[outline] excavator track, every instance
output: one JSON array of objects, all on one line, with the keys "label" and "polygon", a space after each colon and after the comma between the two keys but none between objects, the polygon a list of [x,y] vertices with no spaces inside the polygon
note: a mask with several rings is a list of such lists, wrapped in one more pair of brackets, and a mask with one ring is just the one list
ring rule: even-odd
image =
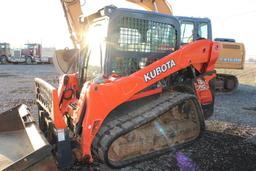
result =
[{"label": "excavator track", "polygon": [[233,75],[227,74],[217,74],[216,80],[216,84],[215,88],[217,92],[221,92],[225,93],[232,92],[237,89],[239,83],[237,77]]},{"label": "excavator track", "polygon": [[134,162],[138,162],[170,150],[172,147],[186,143],[197,138],[204,128],[204,122],[202,110],[195,96],[193,95],[175,92],[170,92],[159,96],[157,99],[152,100],[143,105],[140,105],[133,110],[108,120],[109,121],[103,123],[100,130],[95,137],[92,147],[92,151],[94,159],[99,160],[104,163],[113,168],[123,167]]}]

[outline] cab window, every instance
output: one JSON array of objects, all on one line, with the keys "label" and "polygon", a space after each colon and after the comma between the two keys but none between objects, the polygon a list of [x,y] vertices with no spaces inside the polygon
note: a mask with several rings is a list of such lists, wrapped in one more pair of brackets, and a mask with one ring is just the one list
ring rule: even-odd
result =
[{"label": "cab window", "polygon": [[1,44],[0,47],[2,49],[4,49],[6,46],[3,44]]},{"label": "cab window", "polygon": [[198,31],[200,32],[198,33],[200,38],[203,38],[208,39],[208,23],[200,23],[199,26],[199,30]]},{"label": "cab window", "polygon": [[184,44],[189,43],[193,41],[193,36],[194,26],[193,22],[184,21],[186,22],[182,22],[181,27],[181,43]]},{"label": "cab window", "polygon": [[[87,80],[91,80],[95,78],[103,73],[103,69],[105,58],[106,41],[105,41],[107,34],[107,24],[106,20],[101,20],[103,21],[99,21],[91,25],[87,33],[86,32],[88,50],[89,50],[88,54],[90,54],[89,57],[87,72]],[[86,62],[85,65],[87,65]]]}]

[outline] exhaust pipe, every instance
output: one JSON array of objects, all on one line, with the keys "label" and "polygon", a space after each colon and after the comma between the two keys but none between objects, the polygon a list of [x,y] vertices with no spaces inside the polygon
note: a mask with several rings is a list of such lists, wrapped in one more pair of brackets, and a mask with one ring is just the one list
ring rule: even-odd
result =
[{"label": "exhaust pipe", "polygon": [[45,138],[42,132],[37,128],[36,123],[31,115],[29,110],[27,106],[22,104],[5,112],[0,115],[0,170],[9,171],[32,170],[43,171],[54,170],[58,170],[56,165],[55,160],[52,154],[52,147]]}]

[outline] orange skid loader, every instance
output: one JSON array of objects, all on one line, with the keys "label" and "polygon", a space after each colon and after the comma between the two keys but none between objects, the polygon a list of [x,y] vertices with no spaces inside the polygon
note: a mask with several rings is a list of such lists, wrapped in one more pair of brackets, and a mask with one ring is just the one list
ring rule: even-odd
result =
[{"label": "orange skid loader", "polygon": [[155,156],[167,151],[174,147],[180,146],[196,139],[204,129],[204,119],[213,114],[214,98],[214,83],[216,75],[214,67],[219,55],[219,44],[208,40],[199,40],[184,46],[180,48],[180,25],[177,19],[172,16],[151,12],[118,8],[110,6],[103,9],[85,18],[82,24],[89,25],[84,34],[84,45],[79,54],[75,55],[76,50],[58,51],[56,60],[64,72],[69,70],[66,53],[76,58],[78,68],[74,72],[65,74],[61,77],[57,88],[38,78],[35,79],[37,104],[39,112],[39,126],[46,138],[53,148],[53,153],[59,169],[70,168],[76,160],[90,163],[96,161],[104,163],[110,167],[117,168]]}]

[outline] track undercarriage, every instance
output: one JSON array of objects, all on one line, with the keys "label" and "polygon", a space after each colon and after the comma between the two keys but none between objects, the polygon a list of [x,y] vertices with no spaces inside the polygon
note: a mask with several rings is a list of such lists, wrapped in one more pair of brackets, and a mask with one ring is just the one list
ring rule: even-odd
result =
[{"label": "track undercarriage", "polygon": [[225,93],[232,92],[237,89],[239,83],[238,82],[238,78],[236,76],[228,74],[217,74],[215,87],[217,92],[221,92]]},{"label": "track undercarriage", "polygon": [[[204,127],[203,116],[202,112],[195,96],[182,93],[172,92],[156,97],[142,106],[141,104],[145,103],[145,99],[125,105],[113,112],[106,122],[102,126],[94,141],[92,150],[95,158],[96,158],[107,164],[111,167],[121,167],[137,161],[145,160],[145,159],[165,152],[169,150],[173,147],[188,142],[197,138]],[[121,108],[127,108],[127,110],[121,112]],[[133,107],[137,105],[141,107]]]}]

